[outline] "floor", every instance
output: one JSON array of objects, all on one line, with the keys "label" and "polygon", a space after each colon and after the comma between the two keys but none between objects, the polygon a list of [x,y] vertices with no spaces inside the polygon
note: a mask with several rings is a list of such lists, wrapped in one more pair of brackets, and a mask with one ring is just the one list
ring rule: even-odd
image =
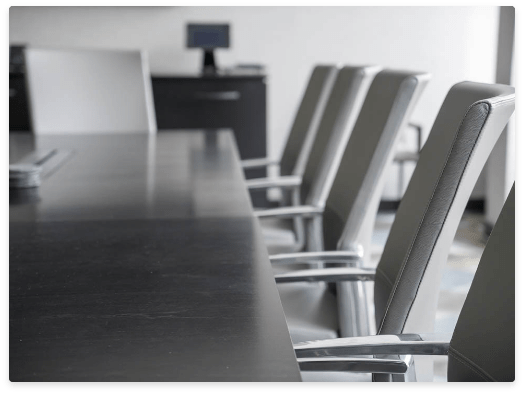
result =
[{"label": "floor", "polygon": [[[466,212],[462,218],[450,252],[441,283],[438,307],[435,326],[435,332],[449,332],[453,331],[477,267],[487,239],[484,233],[483,218],[482,214]],[[377,263],[379,259],[394,219],[395,213],[382,212],[378,214],[375,226],[372,249],[372,262]],[[434,356],[434,382],[446,381],[447,358],[442,356]]]}]

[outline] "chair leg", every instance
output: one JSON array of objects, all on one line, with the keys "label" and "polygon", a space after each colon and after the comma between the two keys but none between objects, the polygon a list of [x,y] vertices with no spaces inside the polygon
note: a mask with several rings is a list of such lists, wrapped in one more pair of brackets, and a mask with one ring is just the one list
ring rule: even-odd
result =
[{"label": "chair leg", "polygon": [[338,308],[341,337],[370,336],[369,315],[368,305],[365,286],[363,282],[339,282],[337,285],[337,299],[346,299],[344,303],[339,303]]}]

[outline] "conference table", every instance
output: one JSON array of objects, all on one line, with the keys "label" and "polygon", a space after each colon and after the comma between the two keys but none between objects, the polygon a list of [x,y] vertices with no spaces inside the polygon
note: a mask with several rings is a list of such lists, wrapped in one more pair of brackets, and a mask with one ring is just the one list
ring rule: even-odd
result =
[{"label": "conference table", "polygon": [[155,134],[110,134],[35,136],[25,133],[10,133],[10,163],[31,161],[40,154],[44,169],[41,186],[30,189],[10,189],[9,229],[9,375],[11,381],[300,381],[300,374],[259,224],[253,214],[233,134],[228,130],[174,130]]}]

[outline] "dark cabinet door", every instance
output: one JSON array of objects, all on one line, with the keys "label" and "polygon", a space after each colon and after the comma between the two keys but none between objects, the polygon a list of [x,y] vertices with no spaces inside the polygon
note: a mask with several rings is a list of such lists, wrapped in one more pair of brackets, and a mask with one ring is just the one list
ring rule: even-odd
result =
[{"label": "dark cabinet door", "polygon": [[29,112],[28,100],[26,88],[25,75],[22,73],[9,73],[9,131],[31,131],[30,117]]}]

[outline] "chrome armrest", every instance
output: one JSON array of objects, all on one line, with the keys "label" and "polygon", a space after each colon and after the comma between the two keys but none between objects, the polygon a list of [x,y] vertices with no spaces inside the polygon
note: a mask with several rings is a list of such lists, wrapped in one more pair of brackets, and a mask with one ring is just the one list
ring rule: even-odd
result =
[{"label": "chrome armrest", "polygon": [[323,214],[323,209],[318,207],[310,206],[292,206],[290,207],[282,207],[263,210],[257,211],[254,212],[254,215],[259,218],[279,217],[280,218],[293,218],[298,216],[305,217],[312,217]]},{"label": "chrome armrest", "polygon": [[375,269],[371,269],[350,267],[343,267],[341,268],[332,268],[310,269],[296,271],[275,275],[275,279],[277,283],[304,282],[332,282],[355,281],[373,281],[375,277]]},{"label": "chrome armrest", "polygon": [[373,373],[402,374],[407,373],[410,360],[408,361],[403,358],[397,359],[382,358],[334,357],[327,357],[325,358],[298,358],[297,360],[301,371],[331,371],[350,372]]},{"label": "chrome armrest", "polygon": [[270,260],[272,264],[288,264],[307,263],[330,262],[335,262],[348,263],[354,265],[360,262],[363,256],[363,250],[359,249],[360,250],[343,250],[315,252],[310,252],[288,253],[271,255]]},{"label": "chrome armrest", "polygon": [[242,168],[245,169],[264,167],[275,165],[275,166],[280,164],[279,160],[272,159],[265,157],[267,158],[259,158],[242,160],[241,163]]},{"label": "chrome armrest", "polygon": [[246,180],[246,184],[249,190],[258,189],[265,189],[274,187],[285,188],[294,188],[300,186],[302,178],[298,176],[280,176],[282,177],[266,178],[259,178]]},{"label": "chrome armrest", "polygon": [[380,335],[360,337],[352,337],[322,340],[299,343],[294,346],[295,351],[297,358],[308,357],[322,357],[331,356],[346,357],[368,355],[378,355],[382,356],[389,355],[447,355],[452,333],[431,333],[429,334],[410,334],[388,335]]},{"label": "chrome armrest", "polygon": [[[383,335],[360,337],[341,338],[300,343],[294,346],[297,360],[302,371],[341,371],[375,373],[402,374],[407,372],[414,355],[447,355],[452,334],[433,333],[431,334],[415,334]],[[366,358],[361,356],[371,356],[380,354],[379,358]],[[399,356],[398,359],[391,356]]]}]

